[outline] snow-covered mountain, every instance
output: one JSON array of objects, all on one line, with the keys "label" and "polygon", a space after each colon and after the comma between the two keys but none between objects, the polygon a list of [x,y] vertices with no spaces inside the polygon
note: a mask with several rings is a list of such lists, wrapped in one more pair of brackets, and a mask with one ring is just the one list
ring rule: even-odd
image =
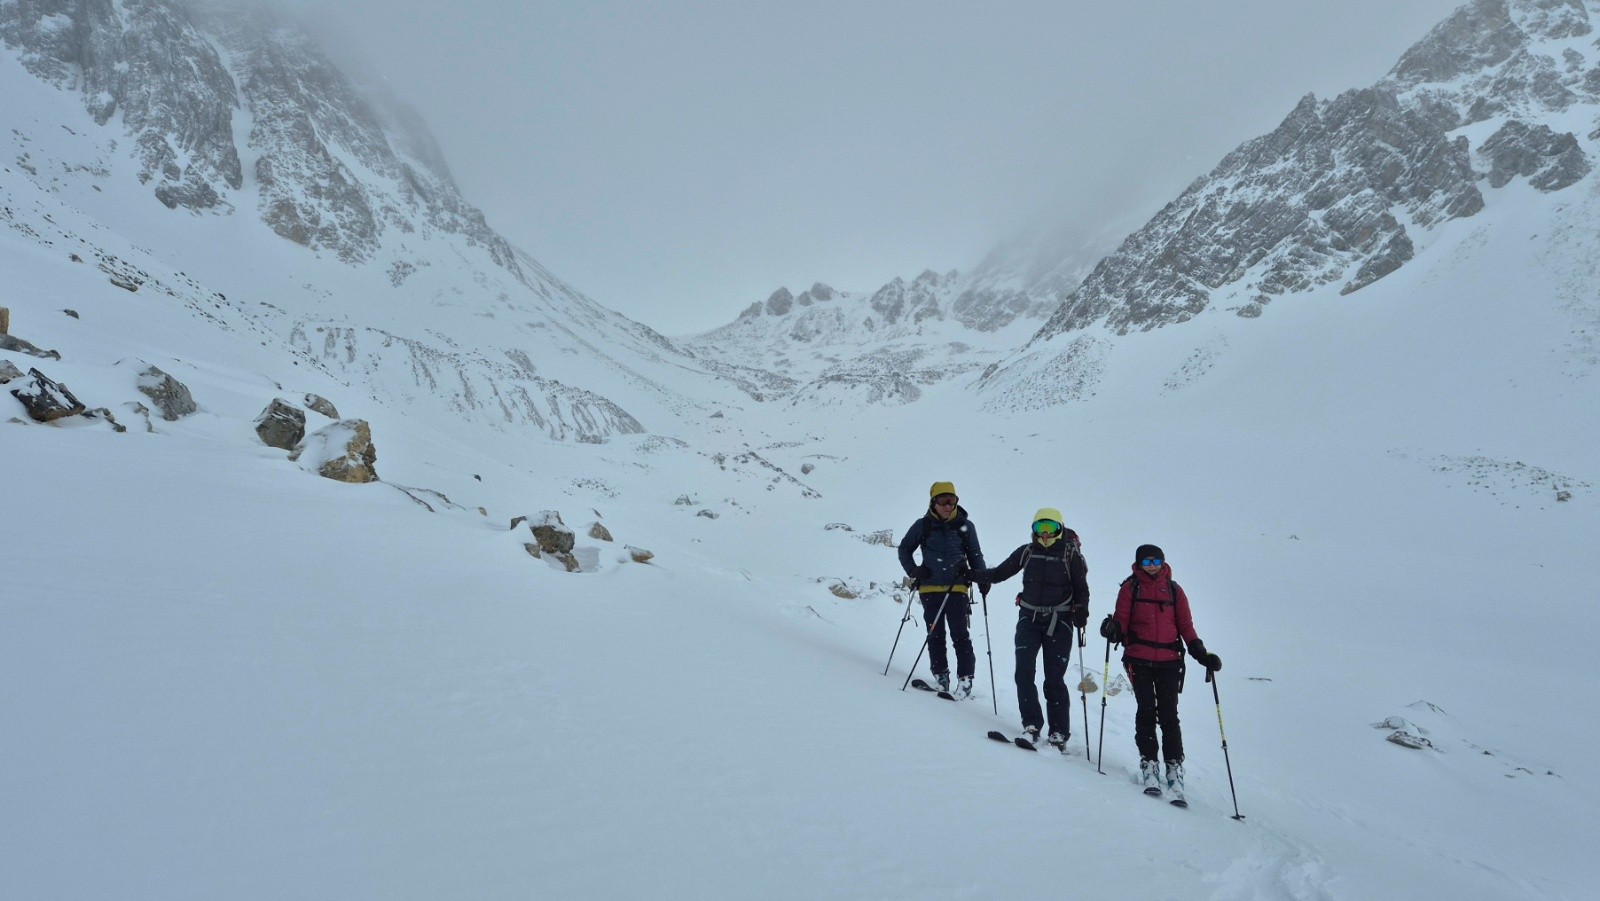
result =
[{"label": "snow-covered mountain", "polygon": [[[0,795],[6,898],[956,898],[1033,896],[1043,885],[1091,897],[1576,899],[1590,894],[1589,832],[1600,784],[1585,762],[1600,730],[1581,709],[1600,662],[1570,641],[1600,628],[1587,552],[1600,541],[1600,320],[1596,174],[1548,191],[1542,164],[1567,152],[1507,156],[1501,180],[1480,144],[1507,127],[1500,114],[1455,127],[1444,147],[1466,139],[1483,208],[1469,216],[1425,193],[1388,207],[1414,247],[1410,260],[1356,291],[1340,292],[1373,258],[1349,248],[1341,277],[1277,296],[1261,316],[1236,316],[1219,288],[1190,320],[1150,329],[1101,321],[1040,338],[985,378],[934,378],[894,402],[754,403],[815,384],[826,360],[773,324],[847,308],[901,334],[877,346],[851,317],[814,319],[840,360],[962,336],[999,356],[1028,316],[987,334],[952,315],[964,277],[927,276],[890,293],[790,299],[717,352],[688,352],[584,299],[529,260],[429,222],[422,199],[379,214],[371,257],[348,261],[334,243],[307,248],[274,232],[254,157],[274,151],[238,139],[240,186],[178,152],[141,182],[147,153],[114,115],[97,125],[82,97],[26,71],[10,38],[0,53],[0,319]],[[1181,703],[1191,808],[1180,811],[1139,794],[1133,704],[1108,645],[1091,636],[1067,684],[1099,683],[1072,705],[1070,755],[1026,754],[983,737],[1019,729],[1008,642],[1017,613],[1003,582],[972,612],[981,696],[963,705],[896,689],[925,671],[892,543],[923,512],[932,481],[954,480],[991,564],[1027,540],[1033,510],[1056,506],[1084,540],[1094,621],[1105,613],[1139,543],[1162,545],[1208,646],[1227,662],[1211,685],[1192,667]],[[1454,106],[1501,84],[1502,69],[1436,60],[1494,59],[1511,43],[1586,72],[1594,37],[1571,30],[1600,4],[1471,5],[1428,39],[1461,48],[1409,69],[1449,74],[1394,95],[1400,107],[1430,89]],[[72,33],[88,8],[123,26],[167,7],[147,2],[51,5],[0,4],[0,18]],[[321,475],[358,418],[376,445],[376,481],[353,484]],[[1588,101],[1518,117],[1594,153]],[[331,153],[366,197],[405,195],[340,148]],[[24,399],[72,394],[90,410],[39,423]],[[1050,272],[1021,253],[996,259],[1026,285]],[[266,435],[298,414],[309,434],[292,452]],[[333,216],[308,186],[293,208]],[[810,381],[785,382],[762,346]],[[1308,206],[1304,230],[1333,228]]]},{"label": "snow-covered mountain", "polygon": [[679,341],[705,359],[741,359],[767,373],[768,391],[791,404],[813,406],[905,404],[919,399],[926,387],[984,370],[1036,330],[1109,245],[1105,238],[1085,238],[1075,228],[1017,239],[995,249],[969,273],[925,271],[910,281],[897,277],[870,294],[837,290],[821,281],[796,296],[785,287],[746,308],[732,323]]},{"label": "snow-covered mountain", "polygon": [[[0,74],[11,124],[0,150],[11,163],[1,183],[8,224],[49,246],[69,246],[107,271],[135,270],[142,290],[172,291],[233,329],[267,331],[307,359],[378,397],[514,431],[527,427],[556,439],[593,441],[649,429],[671,430],[681,415],[709,413],[708,401],[738,400],[757,388],[731,367],[724,379],[658,333],[592,302],[506,242],[460,194],[426,126],[403,103],[359,90],[294,24],[262,9],[229,5],[193,6],[168,0],[126,3],[0,5]],[[608,396],[590,389],[602,375],[612,387]]]},{"label": "snow-covered mountain", "polygon": [[[1116,352],[1110,337],[1224,315],[1254,319],[1282,298],[1356,294],[1427,257],[1439,263],[1465,237],[1478,241],[1505,236],[1514,208],[1535,203],[1546,221],[1532,226],[1514,260],[1534,286],[1551,266],[1583,269],[1584,252],[1573,253],[1593,204],[1593,165],[1600,148],[1600,48],[1593,30],[1600,6],[1580,0],[1475,0],[1452,15],[1408,51],[1379,83],[1323,101],[1307,95],[1274,131],[1240,146],[1097,264],[1018,355],[985,376],[984,387],[1026,405],[1084,396]],[[1586,291],[1560,288],[1551,300],[1573,308],[1577,323],[1585,319]],[[1066,393],[1037,390],[1041,383],[1059,384],[1064,376],[1074,387]],[[1211,335],[1195,329],[1195,346],[1213,344]]]}]

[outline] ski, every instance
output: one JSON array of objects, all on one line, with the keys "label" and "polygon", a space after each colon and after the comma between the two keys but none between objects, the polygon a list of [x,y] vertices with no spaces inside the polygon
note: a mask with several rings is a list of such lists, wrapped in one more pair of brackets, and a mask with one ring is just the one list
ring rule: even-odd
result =
[{"label": "ski", "polygon": [[1012,744],[1019,748],[1030,751],[1037,751],[1036,747],[1024,737],[1010,738],[1000,732],[991,730],[987,734],[987,738],[1001,743]]},{"label": "ski", "polygon": [[1182,798],[1177,798],[1170,801],[1170,805],[1183,809],[1188,809],[1188,804],[1186,800]]},{"label": "ski", "polygon": [[1143,788],[1143,793],[1154,798],[1160,798],[1162,794],[1162,790],[1158,787],[1154,786],[1151,786]]},{"label": "ski", "polygon": [[941,698],[952,701],[958,700],[950,692],[938,689],[920,678],[914,680],[910,683],[912,687],[925,691],[934,693]]}]

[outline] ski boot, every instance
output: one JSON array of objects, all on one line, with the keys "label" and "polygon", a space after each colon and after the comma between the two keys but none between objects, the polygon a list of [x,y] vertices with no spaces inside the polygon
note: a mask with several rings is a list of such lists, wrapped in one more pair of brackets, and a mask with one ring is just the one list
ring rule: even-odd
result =
[{"label": "ski boot", "polygon": [[1047,738],[1048,743],[1064,755],[1068,753],[1067,745],[1069,737],[1069,734],[1058,732],[1050,732]]},{"label": "ski boot", "polygon": [[1179,807],[1186,807],[1187,803],[1185,795],[1184,776],[1184,768],[1181,761],[1166,761],[1166,788],[1172,804]]},{"label": "ski boot", "polygon": [[1160,767],[1157,761],[1152,759],[1142,759],[1140,763],[1141,779],[1144,793],[1153,797],[1159,797],[1162,793]]},{"label": "ski boot", "polygon": [[934,686],[937,691],[945,692],[949,692],[951,684],[949,674],[947,673],[938,673],[933,674]]},{"label": "ski boot", "polygon": [[973,685],[973,676],[960,676],[952,693],[957,700],[963,700],[971,697]]}]

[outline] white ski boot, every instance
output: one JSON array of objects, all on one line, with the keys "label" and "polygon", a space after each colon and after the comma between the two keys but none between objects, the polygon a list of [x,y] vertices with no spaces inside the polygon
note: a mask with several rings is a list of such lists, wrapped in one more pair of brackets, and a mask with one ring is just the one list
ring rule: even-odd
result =
[{"label": "white ski boot", "polygon": [[1143,786],[1144,793],[1153,797],[1159,797],[1162,791],[1161,786],[1161,780],[1160,767],[1157,761],[1149,759],[1142,759],[1140,763],[1141,773],[1141,782]]},{"label": "white ski boot", "polygon": [[1184,768],[1181,761],[1166,761],[1166,789],[1172,804],[1181,807],[1187,807],[1184,782]]},{"label": "white ski boot", "polygon": [[958,700],[963,700],[971,697],[973,685],[973,677],[969,676],[963,676],[958,679],[955,687],[951,693]]},{"label": "white ski boot", "polygon": [[1061,753],[1066,755],[1068,752],[1067,745],[1069,737],[1067,734],[1056,732],[1050,732],[1047,738],[1047,742]]}]

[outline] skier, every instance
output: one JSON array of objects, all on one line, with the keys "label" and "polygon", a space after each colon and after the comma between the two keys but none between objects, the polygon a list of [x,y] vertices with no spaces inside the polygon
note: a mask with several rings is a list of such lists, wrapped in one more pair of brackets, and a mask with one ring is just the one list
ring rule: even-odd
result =
[{"label": "skier", "polygon": [[[1162,787],[1158,750],[1166,766],[1165,787],[1174,803],[1184,804],[1184,752],[1178,713],[1178,697],[1184,681],[1184,645],[1192,657],[1209,671],[1221,670],[1221,658],[1208,652],[1196,634],[1186,593],[1171,577],[1172,571],[1161,548],[1150,543],[1138,546],[1132,575],[1122,582],[1114,612],[1102,622],[1101,633],[1109,642],[1125,644],[1122,661],[1134,689],[1137,704],[1135,739],[1141,758],[1141,778],[1146,794],[1161,796]],[[1161,741],[1158,747],[1155,727],[1160,723]]]},{"label": "skier", "polygon": [[[970,696],[976,662],[969,631],[970,614],[969,575],[986,570],[975,526],[961,506],[952,482],[936,482],[931,485],[929,511],[910,526],[899,544],[899,558],[906,575],[916,581],[929,635],[928,644],[930,668],[938,688],[962,699]],[[952,691],[945,642],[946,623],[955,649],[958,682]],[[914,561],[913,552],[921,548],[921,564]],[[988,582],[980,580],[980,588],[987,593]]]},{"label": "skier", "polygon": [[[1016,655],[1015,682],[1024,731],[1030,744],[1036,741],[1048,719],[1048,743],[1065,753],[1070,731],[1070,694],[1065,682],[1075,629],[1084,627],[1088,620],[1089,589],[1086,580],[1087,568],[1076,533],[1064,527],[1059,510],[1041,507],[1034,516],[1031,541],[1019,547],[1002,564],[978,575],[979,580],[997,584],[1022,571],[1022,591],[1015,597],[1019,612],[1014,641]],[[1038,689],[1035,684],[1035,662],[1043,649],[1045,710],[1041,712]]]}]

